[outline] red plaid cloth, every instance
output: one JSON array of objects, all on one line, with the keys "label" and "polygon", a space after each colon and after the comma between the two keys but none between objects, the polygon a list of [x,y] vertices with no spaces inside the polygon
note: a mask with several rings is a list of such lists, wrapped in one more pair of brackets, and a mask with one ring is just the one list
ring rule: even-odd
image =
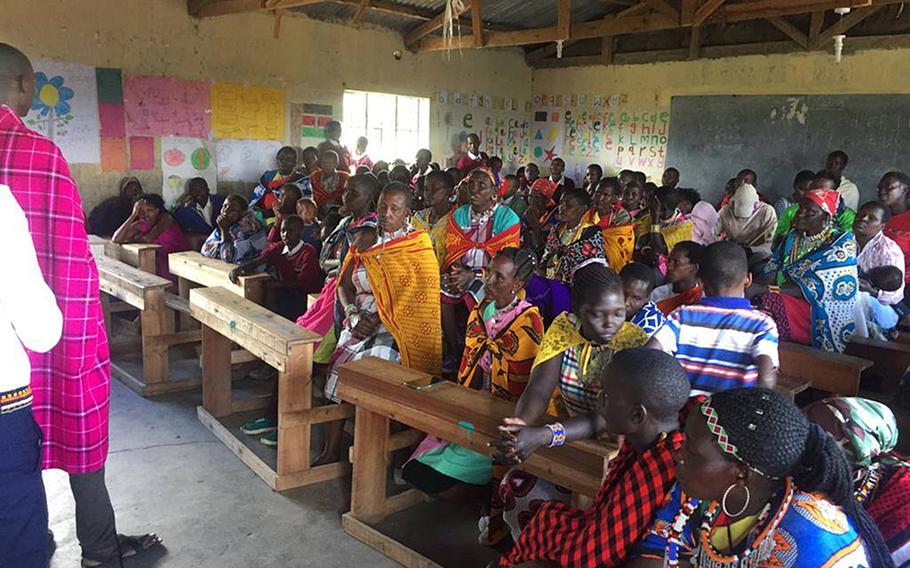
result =
[{"label": "red plaid cloth", "polygon": [[583,511],[561,502],[544,502],[531,519],[508,556],[502,559],[500,566],[509,566],[535,560],[553,561],[564,567],[611,567],[624,565],[631,551],[651,526],[655,514],[666,502],[670,490],[675,482],[675,466],[671,454],[682,445],[685,436],[677,430],[638,456],[628,443],[624,444],[619,453],[610,463],[609,472],[591,507]]},{"label": "red plaid cloth", "polygon": [[86,473],[96,471],[104,465],[108,450],[108,418],[110,381],[108,345],[99,297],[98,272],[88,245],[81,200],[59,148],[48,139],[28,129],[14,111],[0,104],[0,184],[8,185],[25,213],[43,275],[55,295],[64,319],[62,338],[56,347],[47,354],[29,353],[31,365],[31,387],[34,392],[34,414],[44,433],[43,468],[58,468],[70,473]]}]

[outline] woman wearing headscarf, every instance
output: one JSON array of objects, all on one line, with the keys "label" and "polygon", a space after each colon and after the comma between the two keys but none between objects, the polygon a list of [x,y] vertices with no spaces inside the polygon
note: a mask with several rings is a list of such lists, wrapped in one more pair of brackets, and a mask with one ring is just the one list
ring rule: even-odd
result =
[{"label": "woman wearing headscarf", "polygon": [[789,340],[829,351],[843,352],[855,328],[854,309],[858,288],[857,267],[857,245],[852,233],[844,231],[833,222],[840,197],[835,190],[816,188],[805,192],[800,201],[800,208],[794,220],[794,228],[779,242],[759,279],[761,283],[750,291],[754,305],[771,315],[777,325],[781,340]]},{"label": "woman wearing headscarf", "polygon": [[686,444],[675,454],[678,486],[639,547],[639,557],[628,566],[647,567],[690,565],[702,568],[738,567],[851,568],[862,566],[893,568],[892,557],[875,523],[854,498],[852,473],[841,449],[829,435],[808,420],[783,393],[762,388],[742,388],[715,393],[693,408],[686,419]]},{"label": "woman wearing headscarf", "polygon": [[853,492],[858,504],[864,507],[878,527],[892,556],[895,566],[906,566],[910,561],[910,464],[893,451],[898,441],[898,430],[894,415],[886,405],[880,402],[862,398],[839,397],[818,401],[807,406],[804,411],[808,418],[830,434],[843,450],[853,471]]},{"label": "woman wearing headscarf", "polygon": [[719,240],[729,240],[746,247],[750,255],[757,254],[763,257],[770,256],[774,232],[777,226],[777,217],[773,207],[769,204],[761,202],[757,190],[750,184],[742,184],[735,192],[729,203],[720,210],[715,228],[715,234]]}]

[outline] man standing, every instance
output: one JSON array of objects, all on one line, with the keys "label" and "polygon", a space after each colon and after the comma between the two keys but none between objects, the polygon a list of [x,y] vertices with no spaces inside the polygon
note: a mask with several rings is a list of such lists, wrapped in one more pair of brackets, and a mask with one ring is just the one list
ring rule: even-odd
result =
[{"label": "man standing", "polygon": [[97,566],[117,556],[131,556],[160,542],[156,536],[128,537],[116,534],[114,514],[104,479],[104,468],[108,450],[108,420],[110,385],[109,353],[99,295],[98,273],[88,245],[81,200],[61,152],[53,142],[26,127],[20,117],[26,115],[33,101],[35,86],[34,72],[28,58],[12,46],[0,43],[0,184],[8,185],[25,214],[41,270],[48,285],[54,293],[63,316],[63,334],[59,344],[47,353],[29,352],[35,418],[44,434],[43,469],[58,468],[68,472],[76,506],[76,528],[85,566]]},{"label": "man standing", "polygon": [[848,162],[848,156],[844,151],[836,150],[829,154],[826,160],[826,172],[834,179],[839,182],[837,190],[844,200],[846,206],[854,211],[857,211],[860,197],[858,188],[855,183],[843,176],[843,172],[847,166]]}]

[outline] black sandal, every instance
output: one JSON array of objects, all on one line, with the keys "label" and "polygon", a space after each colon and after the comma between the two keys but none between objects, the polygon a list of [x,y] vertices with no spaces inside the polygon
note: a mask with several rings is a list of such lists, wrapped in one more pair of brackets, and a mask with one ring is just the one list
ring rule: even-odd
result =
[{"label": "black sandal", "polygon": [[92,555],[83,555],[81,564],[83,568],[100,568],[104,566],[116,566],[119,564],[110,564],[114,561],[133,557],[154,547],[162,544],[162,540],[154,533],[137,536],[121,535],[117,535],[119,558],[116,553],[103,559]]}]

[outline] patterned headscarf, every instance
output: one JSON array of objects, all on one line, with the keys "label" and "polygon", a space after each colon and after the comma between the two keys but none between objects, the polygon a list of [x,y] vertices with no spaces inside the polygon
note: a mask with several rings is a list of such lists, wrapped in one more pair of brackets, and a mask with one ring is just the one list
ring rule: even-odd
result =
[{"label": "patterned headscarf", "polygon": [[808,418],[820,426],[833,437],[844,450],[850,462],[861,467],[868,467],[879,460],[894,449],[898,440],[898,431],[894,415],[885,404],[868,399],[846,397],[825,399],[808,405],[804,410]]},{"label": "patterned headscarf", "polygon": [[476,173],[481,173],[485,175],[489,178],[491,185],[494,191],[494,193],[498,194],[498,187],[492,170],[484,166],[481,166],[474,169],[469,172],[465,179],[469,179]]},{"label": "patterned headscarf", "polygon": [[832,218],[837,214],[838,204],[840,198],[840,194],[834,190],[819,188],[815,188],[804,193],[805,198],[815,203],[826,213]]},{"label": "patterned headscarf", "polygon": [[554,207],[556,203],[553,196],[558,186],[559,185],[548,178],[539,178],[534,181],[530,188],[531,192],[541,193],[548,198],[548,207]]}]

